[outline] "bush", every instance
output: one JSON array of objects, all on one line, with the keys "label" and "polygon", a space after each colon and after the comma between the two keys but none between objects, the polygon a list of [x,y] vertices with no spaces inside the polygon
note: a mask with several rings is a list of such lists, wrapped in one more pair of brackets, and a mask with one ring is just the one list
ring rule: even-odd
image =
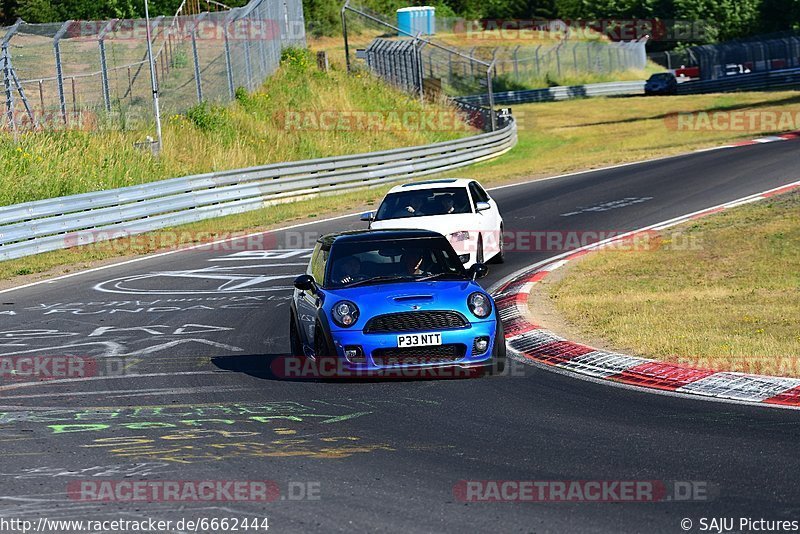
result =
[{"label": "bush", "polygon": [[301,70],[307,70],[313,63],[311,52],[307,49],[291,47],[282,50],[281,61],[282,65]]},{"label": "bush", "polygon": [[188,120],[197,128],[205,132],[219,131],[227,126],[227,113],[224,107],[209,104],[206,102],[191,107],[185,114]]}]

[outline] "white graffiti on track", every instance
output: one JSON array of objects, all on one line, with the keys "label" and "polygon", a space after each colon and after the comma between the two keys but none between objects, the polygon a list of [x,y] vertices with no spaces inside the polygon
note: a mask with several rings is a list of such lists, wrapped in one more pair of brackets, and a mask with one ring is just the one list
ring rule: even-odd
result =
[{"label": "white graffiti on track", "polygon": [[[213,266],[201,269],[153,272],[117,278],[96,284],[93,289],[99,292],[142,295],[153,294],[153,295],[254,293],[291,290],[291,286],[283,285],[285,281],[295,278],[304,264],[275,264],[269,266],[259,265]],[[294,267],[291,273],[268,274],[264,272],[265,267]]]},{"label": "white graffiti on track", "polygon": [[263,309],[264,303],[276,303],[278,307],[291,299],[291,295],[245,295],[215,296],[151,299],[42,303],[25,307],[20,311],[29,312],[39,312],[43,315],[122,315],[156,313],[161,314],[175,312],[187,312],[233,310],[248,310]]},{"label": "white graffiti on track", "polygon": [[97,477],[146,477],[152,475],[161,474],[175,470],[170,468],[170,464],[165,462],[143,462],[139,463],[117,464],[71,469],[67,468],[46,466],[23,469],[17,472],[5,473],[0,473],[0,476],[5,476],[17,479],[51,478],[74,478]]},{"label": "white graffiti on track", "polygon": [[257,250],[244,251],[238,252],[225,256],[208,260],[209,261],[240,261],[263,260],[279,260],[292,258],[307,259],[311,257],[311,253],[313,249],[305,248],[300,249]]}]

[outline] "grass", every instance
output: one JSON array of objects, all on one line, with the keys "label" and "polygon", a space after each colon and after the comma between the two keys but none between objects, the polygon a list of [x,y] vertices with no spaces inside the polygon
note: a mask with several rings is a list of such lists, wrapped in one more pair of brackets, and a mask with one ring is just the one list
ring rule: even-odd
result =
[{"label": "grass", "polygon": [[668,361],[706,368],[783,376],[800,376],[800,333],[797,320],[800,312],[800,194],[792,193],[720,213],[664,232],[655,242],[661,246],[636,252],[615,250],[602,251],[588,255],[550,288],[550,295],[559,312],[580,331],[608,341],[612,346]]},{"label": "grass", "polygon": [[76,130],[25,133],[16,144],[9,133],[2,134],[0,145],[0,206],[53,197],[127,186],[178,176],[281,162],[371,151],[430,143],[470,135],[467,131],[448,130],[402,129],[316,128],[314,121],[292,122],[292,113],[301,112],[312,118],[325,111],[355,111],[359,112],[416,111],[449,112],[449,108],[440,104],[421,105],[419,101],[388,87],[367,75],[348,76],[341,65],[334,63],[329,73],[318,72],[307,54],[297,51],[287,54],[282,68],[266,82],[260,91],[252,95],[239,91],[237,102],[224,107],[213,105],[197,106],[185,114],[168,117],[164,125],[164,149],[159,160],[133,146],[151,132],[106,130],[100,132]]}]

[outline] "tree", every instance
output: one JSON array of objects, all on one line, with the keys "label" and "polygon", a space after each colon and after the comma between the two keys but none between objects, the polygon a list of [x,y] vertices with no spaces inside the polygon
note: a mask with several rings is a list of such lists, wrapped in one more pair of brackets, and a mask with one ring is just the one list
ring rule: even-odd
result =
[{"label": "tree", "polygon": [[36,23],[57,22],[59,18],[58,12],[52,4],[50,0],[19,0],[15,10],[16,16],[28,22]]},{"label": "tree", "polygon": [[706,35],[709,41],[723,41],[755,34],[759,32],[760,24],[759,18],[761,0],[674,0],[676,19],[699,21],[705,21]]}]

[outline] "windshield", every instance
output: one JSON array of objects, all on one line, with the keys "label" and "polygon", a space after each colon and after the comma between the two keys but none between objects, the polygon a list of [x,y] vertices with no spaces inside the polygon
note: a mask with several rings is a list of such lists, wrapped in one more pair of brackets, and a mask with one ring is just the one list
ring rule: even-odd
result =
[{"label": "windshield", "polygon": [[446,238],[423,238],[421,239],[407,239],[396,241],[376,241],[340,243],[332,247],[326,278],[325,287],[336,288],[356,285],[428,278],[466,278],[466,274],[460,261]]},{"label": "windshield", "polygon": [[651,76],[650,80],[653,81],[667,81],[671,79],[673,75],[666,73],[661,73],[659,74],[655,74]]},{"label": "windshield", "polygon": [[428,190],[416,190],[391,193],[383,201],[377,212],[375,220],[382,220],[435,215],[472,213],[466,187],[453,187],[451,188],[440,188]]}]

